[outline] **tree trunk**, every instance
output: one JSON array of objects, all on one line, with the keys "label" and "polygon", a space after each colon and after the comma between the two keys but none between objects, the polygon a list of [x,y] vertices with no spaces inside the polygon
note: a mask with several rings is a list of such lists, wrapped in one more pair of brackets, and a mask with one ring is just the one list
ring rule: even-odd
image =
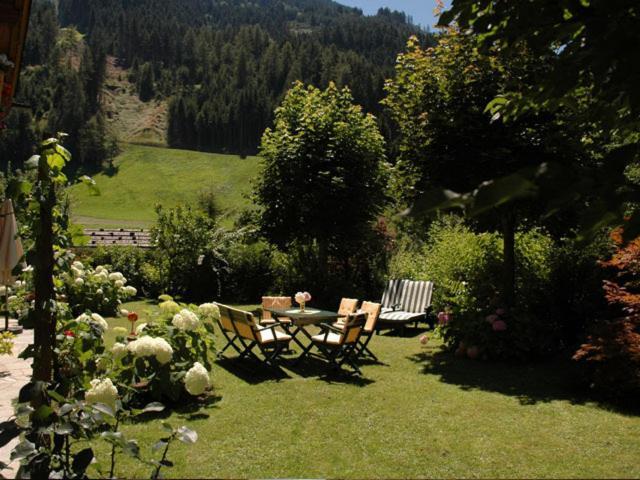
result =
[{"label": "tree trunk", "polygon": [[502,219],[503,247],[503,289],[502,296],[503,306],[509,308],[513,307],[515,296],[515,239],[516,217],[515,212],[504,212]]},{"label": "tree trunk", "polygon": [[38,175],[38,179],[42,189],[42,194],[45,198],[40,201],[39,215],[40,219],[39,228],[36,233],[35,246],[36,252],[34,270],[35,296],[34,354],[33,369],[33,380],[48,382],[52,381],[53,363],[53,351],[55,343],[56,316],[54,310],[55,292],[53,280],[54,270],[53,227],[53,215],[52,210],[56,201],[55,188],[48,176],[47,166],[41,166]]}]

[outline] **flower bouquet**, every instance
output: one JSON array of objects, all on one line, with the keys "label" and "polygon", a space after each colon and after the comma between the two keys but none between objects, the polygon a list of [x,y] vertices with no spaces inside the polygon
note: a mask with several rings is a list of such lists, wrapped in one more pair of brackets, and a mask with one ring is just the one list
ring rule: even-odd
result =
[{"label": "flower bouquet", "polygon": [[295,295],[295,301],[299,304],[301,313],[302,312],[304,312],[306,303],[310,301],[312,298],[309,292],[297,292]]}]

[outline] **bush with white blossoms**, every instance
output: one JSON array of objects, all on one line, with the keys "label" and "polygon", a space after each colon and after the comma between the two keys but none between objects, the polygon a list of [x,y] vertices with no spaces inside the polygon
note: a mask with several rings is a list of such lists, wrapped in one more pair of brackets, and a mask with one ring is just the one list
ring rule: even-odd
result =
[{"label": "bush with white blossoms", "polygon": [[194,396],[202,395],[210,386],[210,382],[209,373],[205,367],[200,363],[196,362],[191,369],[188,370],[184,379],[185,387],[188,393]]},{"label": "bush with white blossoms", "polygon": [[72,263],[71,270],[62,277],[64,281],[64,292],[67,297],[70,306],[74,314],[78,314],[84,311],[89,310],[104,315],[112,316],[117,314],[122,302],[129,299],[137,294],[136,288],[127,284],[127,280],[121,272],[109,272],[105,266],[98,266],[94,269],[85,266],[79,260]]},{"label": "bush with white blossoms", "polygon": [[118,391],[109,377],[104,379],[94,379],[90,381],[91,388],[86,391],[85,396],[85,401],[90,404],[101,403],[110,406],[115,412],[116,405],[116,401],[118,398]]},{"label": "bush with white blossoms", "polygon": [[181,330],[190,331],[198,329],[201,324],[199,319],[197,315],[193,312],[187,309],[181,309],[180,312],[175,314],[171,322],[173,326]]},{"label": "bush with white blossoms", "polygon": [[204,320],[213,321],[218,321],[220,318],[220,312],[218,306],[214,303],[204,303],[198,306],[198,312]]},{"label": "bush with white blossoms", "polygon": [[145,321],[135,327],[136,336],[118,337],[117,342],[108,353],[111,358],[111,378],[115,379],[118,385],[130,386],[121,390],[123,404],[142,404],[149,401],[160,401],[164,403],[175,403],[192,400],[194,396],[201,396],[210,386],[209,373],[215,351],[213,341],[213,324],[209,321],[202,321],[216,314],[216,309],[179,304],[170,297],[162,296],[160,305],[164,305],[156,315],[147,314]]},{"label": "bush with white blossoms", "polygon": [[148,336],[144,336],[128,343],[127,350],[132,353],[134,357],[140,358],[145,357],[154,357],[161,366],[171,361],[173,354],[173,350],[170,344],[163,338],[159,338]]}]

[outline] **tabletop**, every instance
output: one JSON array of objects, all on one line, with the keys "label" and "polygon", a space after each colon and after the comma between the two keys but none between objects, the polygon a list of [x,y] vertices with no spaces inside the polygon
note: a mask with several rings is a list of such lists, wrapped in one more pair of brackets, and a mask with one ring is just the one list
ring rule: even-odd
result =
[{"label": "tabletop", "polygon": [[292,307],[287,309],[267,308],[265,310],[269,311],[276,317],[286,317],[291,319],[294,323],[299,325],[316,324],[326,321],[335,320],[341,316],[336,312],[318,309],[307,307],[303,313],[299,308]]}]

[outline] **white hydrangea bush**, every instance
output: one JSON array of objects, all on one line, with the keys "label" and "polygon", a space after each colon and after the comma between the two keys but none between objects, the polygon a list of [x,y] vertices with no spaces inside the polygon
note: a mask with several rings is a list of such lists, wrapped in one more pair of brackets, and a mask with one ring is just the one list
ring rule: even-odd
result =
[{"label": "white hydrangea bush", "polygon": [[134,335],[118,336],[116,342],[106,354],[110,356],[109,371],[117,384],[134,385],[123,394],[122,402],[126,404],[131,401],[142,404],[146,401],[160,401],[168,404],[185,401],[195,401],[194,397],[200,397],[211,389],[210,372],[215,352],[213,342],[213,321],[219,313],[217,306],[211,303],[198,306],[182,304],[167,296],[161,296],[158,313],[146,312],[144,320],[134,326]]},{"label": "white hydrangea bush", "polygon": [[101,265],[93,269],[78,261],[74,261],[68,273],[63,276],[66,297],[73,312],[77,314],[89,310],[103,315],[112,316],[117,315],[123,302],[137,296],[137,288],[127,284],[127,280],[121,272],[109,272],[106,266]]}]

